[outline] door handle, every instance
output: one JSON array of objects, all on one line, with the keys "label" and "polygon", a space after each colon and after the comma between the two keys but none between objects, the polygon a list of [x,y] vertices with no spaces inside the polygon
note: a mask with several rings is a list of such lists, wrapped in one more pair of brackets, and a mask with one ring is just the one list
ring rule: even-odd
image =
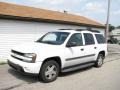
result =
[{"label": "door handle", "polygon": [[84,51],[83,47],[81,50],[82,51]]},{"label": "door handle", "polygon": [[97,49],[97,47],[94,47],[94,49]]}]

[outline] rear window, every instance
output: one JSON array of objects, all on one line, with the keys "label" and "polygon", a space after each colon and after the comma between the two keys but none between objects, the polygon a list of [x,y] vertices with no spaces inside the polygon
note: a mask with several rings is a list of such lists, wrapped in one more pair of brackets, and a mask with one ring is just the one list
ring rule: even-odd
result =
[{"label": "rear window", "polygon": [[103,35],[101,34],[95,34],[95,36],[97,40],[98,43],[101,44],[105,43],[105,39]]}]

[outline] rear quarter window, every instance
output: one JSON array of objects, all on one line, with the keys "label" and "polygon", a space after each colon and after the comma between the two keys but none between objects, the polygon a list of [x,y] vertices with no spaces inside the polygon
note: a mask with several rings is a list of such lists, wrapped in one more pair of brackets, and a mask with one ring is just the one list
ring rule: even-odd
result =
[{"label": "rear quarter window", "polygon": [[101,34],[95,34],[95,36],[97,40],[98,44],[104,44],[105,43],[105,39],[103,35]]}]

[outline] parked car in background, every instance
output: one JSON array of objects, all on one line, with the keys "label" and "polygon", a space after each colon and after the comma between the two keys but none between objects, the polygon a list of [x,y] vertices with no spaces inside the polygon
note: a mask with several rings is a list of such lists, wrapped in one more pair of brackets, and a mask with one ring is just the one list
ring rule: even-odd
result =
[{"label": "parked car in background", "polygon": [[108,41],[109,44],[119,44],[120,43],[117,38],[110,37],[110,39]]}]

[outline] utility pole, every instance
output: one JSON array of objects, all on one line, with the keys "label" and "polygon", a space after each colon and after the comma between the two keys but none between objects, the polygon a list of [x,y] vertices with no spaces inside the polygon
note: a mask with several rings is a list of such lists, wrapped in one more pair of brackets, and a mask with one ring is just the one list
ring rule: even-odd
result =
[{"label": "utility pole", "polygon": [[108,6],[107,15],[106,28],[105,32],[106,44],[108,39],[109,33],[109,24],[110,12],[110,8],[111,0],[108,0]]}]

